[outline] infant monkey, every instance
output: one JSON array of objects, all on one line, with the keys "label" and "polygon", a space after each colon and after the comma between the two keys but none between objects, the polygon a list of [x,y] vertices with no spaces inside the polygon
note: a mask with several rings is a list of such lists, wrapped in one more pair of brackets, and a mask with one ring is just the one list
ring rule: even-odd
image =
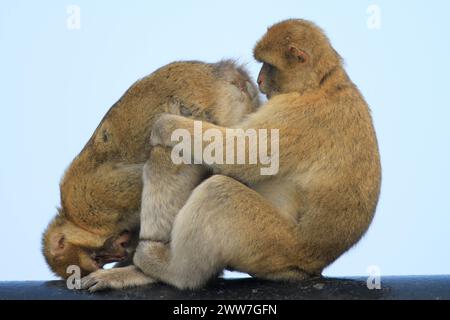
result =
[{"label": "infant monkey", "polygon": [[[206,176],[207,170],[198,166],[174,166],[171,162],[169,153],[160,148],[152,148],[150,144],[150,134],[154,117],[162,113],[169,113],[213,122],[222,125],[232,125],[242,120],[244,116],[254,111],[259,103],[257,89],[243,68],[230,61],[211,63],[190,61],[171,63],[157,70],[150,75],[136,82],[107,113],[89,141],[67,170],[61,182],[61,205],[56,216],[50,223],[43,237],[43,253],[50,268],[60,277],[67,278],[67,266],[78,265],[83,276],[100,269],[107,263],[120,261],[124,264],[129,261],[136,246],[141,202],[143,168],[150,155],[150,160],[145,167],[144,178],[152,183],[144,182],[144,189],[155,187],[154,199],[148,199],[144,191],[144,211],[165,210],[165,222],[158,220],[157,215],[145,225],[156,233],[148,235],[162,241],[168,241],[172,217],[184,203],[193,187]],[[145,228],[142,233],[147,237]]]}]

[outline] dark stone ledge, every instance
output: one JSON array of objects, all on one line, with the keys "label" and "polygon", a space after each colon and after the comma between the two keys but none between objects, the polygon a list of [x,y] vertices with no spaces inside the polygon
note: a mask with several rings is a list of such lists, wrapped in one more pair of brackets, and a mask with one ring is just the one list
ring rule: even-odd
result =
[{"label": "dark stone ledge", "polygon": [[67,289],[64,281],[44,281],[0,282],[0,300],[25,299],[52,300],[118,300],[141,299],[153,300],[172,299],[235,299],[239,300],[266,299],[283,300],[306,299],[362,299],[366,300],[381,299],[417,299],[450,300],[450,275],[443,276],[386,276],[381,278],[381,289],[368,290],[366,283],[366,278],[360,277],[338,278],[319,278],[297,283],[270,282],[248,278],[242,279],[217,279],[204,288],[196,291],[181,291],[167,285],[159,284],[118,291],[110,291],[91,294],[85,291],[75,291]]}]

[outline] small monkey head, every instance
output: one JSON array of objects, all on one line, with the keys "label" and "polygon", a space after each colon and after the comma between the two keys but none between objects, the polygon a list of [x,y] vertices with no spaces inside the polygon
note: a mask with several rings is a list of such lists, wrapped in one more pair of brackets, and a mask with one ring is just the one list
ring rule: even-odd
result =
[{"label": "small monkey head", "polygon": [[214,71],[217,94],[217,100],[211,111],[216,117],[216,122],[218,125],[227,126],[235,124],[241,121],[243,117],[249,113],[256,111],[260,104],[258,91],[256,85],[251,79],[246,69],[241,65],[236,64],[233,60],[226,60],[211,64]]},{"label": "small monkey head", "polygon": [[235,124],[242,120],[244,116],[257,110],[260,102],[257,88],[244,68],[231,60],[226,60],[216,63],[207,63],[192,61],[172,63],[160,69],[156,73],[159,87],[170,88],[169,94],[162,95],[162,100],[167,103],[166,112],[207,121],[224,126]]},{"label": "small monkey head", "polygon": [[82,277],[101,268],[108,263],[122,261],[128,258],[131,239],[131,232],[125,232],[112,236],[102,236],[94,234],[83,229],[66,219],[61,211],[50,224],[44,233],[42,242],[43,244],[42,249],[46,262],[55,274],[63,278],[70,276],[67,272],[67,268],[72,265],[79,266]]},{"label": "small monkey head", "polygon": [[293,92],[298,92],[302,93],[320,86],[322,79],[334,68],[341,65],[341,59],[337,53],[332,47],[328,39],[322,30],[311,22],[299,19],[290,19],[276,24],[270,27],[262,38],[256,45],[254,49],[254,56],[256,60],[263,63],[257,82],[261,91],[269,98],[277,94]]}]

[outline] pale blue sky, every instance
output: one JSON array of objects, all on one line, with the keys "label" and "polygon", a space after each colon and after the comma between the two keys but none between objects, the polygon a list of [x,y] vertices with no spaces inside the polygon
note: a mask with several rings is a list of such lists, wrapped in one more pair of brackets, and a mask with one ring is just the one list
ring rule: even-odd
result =
[{"label": "pale blue sky", "polygon": [[[336,49],[345,59],[348,72],[371,106],[379,141],[383,167],[382,192],[376,216],[370,230],[360,243],[326,270],[325,275],[365,275],[368,265],[379,265],[382,274],[450,274],[450,171],[448,167],[450,163],[450,44],[448,33],[450,29],[450,1],[280,1],[252,1],[166,1],[158,3],[147,1],[4,1],[0,8],[0,155],[0,210],[2,254],[0,260],[0,280],[48,279],[52,277],[40,253],[40,236],[59,203],[59,181],[65,168],[84,145],[107,110],[135,80],[174,60],[197,59],[211,62],[230,57],[246,63],[253,76],[257,75],[260,66],[252,59],[251,51],[255,42],[265,31],[267,26],[285,18],[298,17],[313,20],[326,30]],[[81,30],[68,30],[66,7],[72,3],[81,7]],[[376,3],[381,10],[381,30],[367,28],[367,7]]]}]

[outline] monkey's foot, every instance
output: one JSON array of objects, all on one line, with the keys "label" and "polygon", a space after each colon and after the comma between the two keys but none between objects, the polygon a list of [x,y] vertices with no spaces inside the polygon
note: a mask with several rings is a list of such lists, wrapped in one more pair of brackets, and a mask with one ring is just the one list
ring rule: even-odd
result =
[{"label": "monkey's foot", "polygon": [[163,273],[167,272],[169,261],[169,246],[161,242],[144,240],[141,240],[139,244],[136,249],[133,261],[136,266],[145,273],[160,280]]},{"label": "monkey's foot", "polygon": [[81,289],[86,289],[92,292],[109,289],[122,289],[139,286],[150,284],[156,281],[143,273],[133,265],[125,267],[106,270],[100,269],[86,276],[81,279]]}]

